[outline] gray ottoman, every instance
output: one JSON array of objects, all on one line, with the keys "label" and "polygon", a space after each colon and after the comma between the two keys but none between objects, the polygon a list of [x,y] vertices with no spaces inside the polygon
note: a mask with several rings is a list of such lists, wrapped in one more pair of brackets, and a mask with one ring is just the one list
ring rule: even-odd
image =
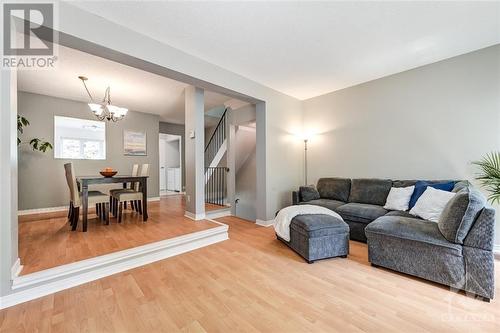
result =
[{"label": "gray ottoman", "polygon": [[290,226],[290,243],[277,236],[278,239],[282,241],[305,259],[308,263],[312,263],[316,260],[337,257],[346,257],[349,252],[349,226],[341,219],[328,215],[319,214],[317,215],[300,215],[292,219]]}]

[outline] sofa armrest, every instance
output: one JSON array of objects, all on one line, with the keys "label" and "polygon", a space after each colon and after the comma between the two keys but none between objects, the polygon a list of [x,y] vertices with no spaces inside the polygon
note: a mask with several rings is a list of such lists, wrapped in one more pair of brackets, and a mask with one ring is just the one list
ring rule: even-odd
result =
[{"label": "sofa armrest", "polygon": [[471,228],[464,241],[463,245],[488,251],[492,251],[494,246],[495,224],[495,209],[489,206],[487,206],[482,210]]},{"label": "sofa armrest", "polygon": [[299,204],[300,200],[300,198],[299,191],[292,191],[292,204],[295,205]]}]

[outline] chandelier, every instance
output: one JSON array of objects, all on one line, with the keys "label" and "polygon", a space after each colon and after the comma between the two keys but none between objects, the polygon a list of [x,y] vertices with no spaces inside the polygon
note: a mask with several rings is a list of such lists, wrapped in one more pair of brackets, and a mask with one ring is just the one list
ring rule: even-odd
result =
[{"label": "chandelier", "polygon": [[100,121],[104,120],[111,121],[115,122],[122,119],[127,115],[128,109],[112,105],[111,100],[110,93],[110,89],[109,85],[105,91],[104,97],[101,103],[95,103],[93,98],[91,94],[86,85],[87,77],[83,76],[77,77],[81,80],[88,95],[92,103],[88,103],[89,107],[94,114]]}]

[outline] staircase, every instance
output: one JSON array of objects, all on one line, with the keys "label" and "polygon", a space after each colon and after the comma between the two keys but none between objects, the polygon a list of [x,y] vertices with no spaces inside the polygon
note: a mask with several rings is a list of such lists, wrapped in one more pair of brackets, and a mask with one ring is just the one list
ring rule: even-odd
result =
[{"label": "staircase", "polygon": [[227,176],[228,168],[219,166],[219,165],[227,150],[227,142],[226,123],[227,107],[222,116],[206,146],[204,154],[205,164],[205,202],[223,206],[225,203],[227,191]]}]

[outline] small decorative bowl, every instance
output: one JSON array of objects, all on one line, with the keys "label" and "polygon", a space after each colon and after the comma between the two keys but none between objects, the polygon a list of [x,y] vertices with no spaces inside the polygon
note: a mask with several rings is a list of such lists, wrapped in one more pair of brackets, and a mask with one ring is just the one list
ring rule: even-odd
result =
[{"label": "small decorative bowl", "polygon": [[117,174],[117,171],[110,171],[102,170],[104,171],[100,171],[100,174],[105,177],[108,178],[112,177]]}]

